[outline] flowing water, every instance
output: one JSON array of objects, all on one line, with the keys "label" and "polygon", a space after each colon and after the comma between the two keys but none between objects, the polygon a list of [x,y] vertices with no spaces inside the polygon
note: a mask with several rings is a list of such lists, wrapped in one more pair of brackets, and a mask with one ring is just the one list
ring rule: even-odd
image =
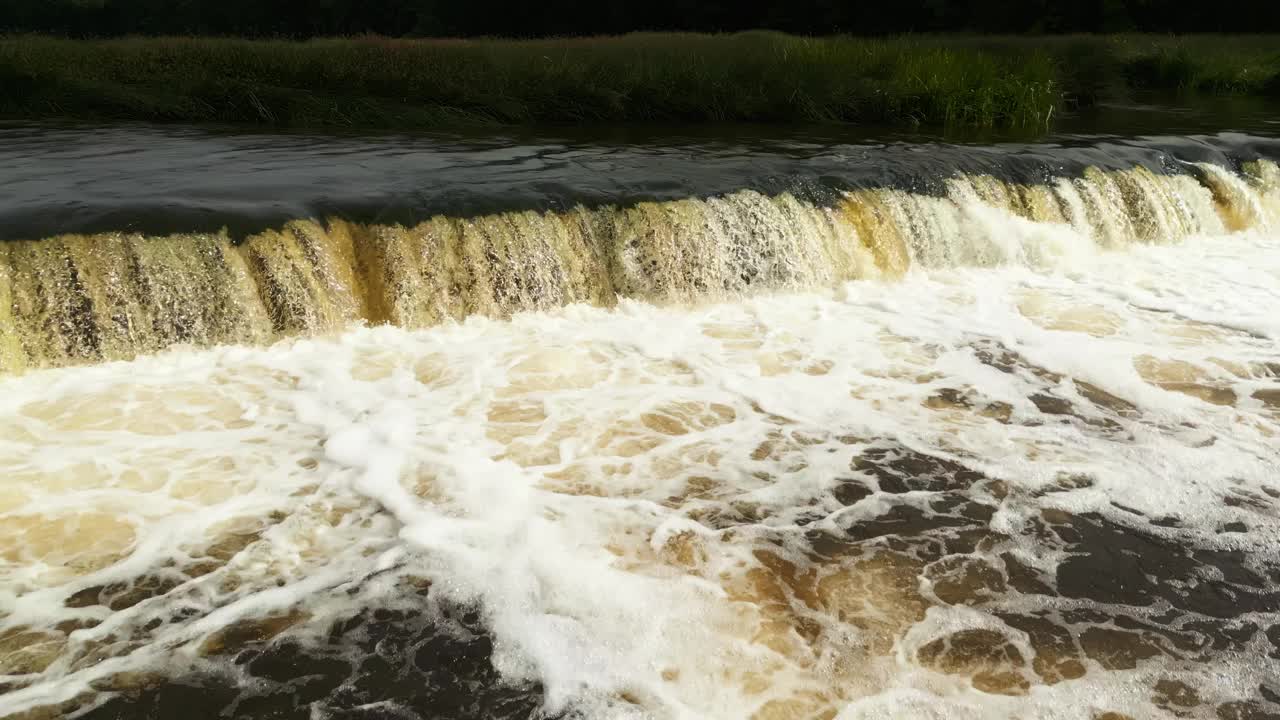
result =
[{"label": "flowing water", "polygon": [[1019,718],[1274,718],[1280,715],[1280,345],[1280,143],[1246,134],[1142,139],[1064,137],[1034,145],[688,143],[680,146],[235,137],[135,130],[5,131],[10,182],[0,215],[0,419],[0,718]]}]

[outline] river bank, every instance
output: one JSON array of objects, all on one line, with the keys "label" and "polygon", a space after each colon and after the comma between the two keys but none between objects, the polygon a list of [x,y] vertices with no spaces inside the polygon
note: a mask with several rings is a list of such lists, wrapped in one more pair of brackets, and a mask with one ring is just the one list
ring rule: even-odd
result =
[{"label": "river bank", "polygon": [[1005,127],[1048,130],[1063,112],[1145,94],[1280,97],[1280,59],[1269,36],[1086,36],[1026,37],[915,36],[880,39],[846,37],[802,38],[769,31],[726,35],[640,33],[613,37],[537,40],[400,40],[366,37],[299,42],[201,38],[132,38],[92,42],[26,36],[0,39],[0,119],[25,121],[56,120],[228,123],[263,127],[393,129],[518,125],[538,123],[693,122],[833,123],[905,127]]}]

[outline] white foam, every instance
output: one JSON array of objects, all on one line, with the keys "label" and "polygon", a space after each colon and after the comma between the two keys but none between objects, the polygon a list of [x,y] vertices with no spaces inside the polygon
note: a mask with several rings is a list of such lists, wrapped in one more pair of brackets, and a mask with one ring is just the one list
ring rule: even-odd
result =
[{"label": "white foam", "polygon": [[[434,592],[483,607],[503,674],[542,681],[551,711],[575,706],[591,717],[744,718],[774,700],[821,696],[840,707],[839,718],[1084,717],[1092,707],[1149,715],[1147,700],[1130,695],[1134,676],[1095,669],[1082,680],[1033,687],[1023,698],[989,695],[915,663],[914,648],[956,628],[998,627],[999,620],[976,609],[936,609],[904,631],[892,655],[862,657],[851,674],[839,642],[789,654],[756,639],[773,610],[739,592],[757,552],[792,530],[801,503],[830,487],[864,443],[880,438],[960,457],[1030,496],[1066,472],[1091,475],[1093,487],[1054,494],[1043,505],[1111,513],[1112,500],[1151,516],[1179,514],[1211,544],[1274,554],[1280,526],[1274,515],[1220,502],[1231,488],[1260,492],[1280,468],[1280,414],[1246,395],[1277,380],[1234,376],[1211,359],[1246,367],[1279,360],[1280,238],[1264,234],[1193,238],[1179,246],[1143,247],[1122,258],[1079,249],[1068,226],[1017,228],[1005,255],[1029,244],[1070,260],[1048,275],[1022,267],[914,273],[899,283],[854,282],[833,293],[775,296],[685,310],[624,301],[614,312],[579,306],[500,322],[482,319],[415,333],[386,327],[267,347],[174,352],[133,362],[35,373],[0,383],[0,489],[21,498],[0,515],[6,533],[22,517],[64,518],[92,510],[124,524],[132,534],[95,566],[101,544],[76,534],[38,547],[45,557],[6,557],[0,573],[7,627],[45,628],[99,611],[63,609],[62,599],[85,587],[119,581],[204,548],[228,521],[257,522],[276,511],[286,517],[216,574],[194,582],[182,601],[201,608],[196,620],[159,631],[146,648],[89,669],[56,666],[32,686],[0,698],[0,713],[73,696],[97,676],[156,662],[172,647],[188,647],[236,619],[302,604],[323,588],[380,570],[431,577]],[[982,362],[974,349],[992,343],[1016,352],[1031,365],[1093,384],[1139,408],[1115,433],[1042,415],[1028,397],[1049,390],[1080,401],[1081,412],[1104,417],[1071,386],[1018,367],[1007,373]],[[1240,401],[1224,406],[1150,383],[1135,368],[1146,355],[1199,368],[1206,384],[1237,388]],[[1116,333],[1063,330],[1018,308],[1032,294],[1052,311],[1095,308],[1120,324]],[[924,404],[942,388],[962,389],[1010,406],[1012,423]],[[696,510],[749,507],[767,516],[728,533],[695,521]],[[155,598],[111,618],[113,632],[135,631],[166,598]],[[997,514],[996,529],[1022,528],[1030,508],[1008,503]],[[861,637],[834,617],[807,610],[831,637]],[[846,519],[876,516],[886,499],[874,496],[844,511]],[[1216,535],[1216,526],[1247,520],[1248,534]],[[684,490],[697,477],[711,488],[701,498]],[[796,437],[857,437],[843,446]]]}]

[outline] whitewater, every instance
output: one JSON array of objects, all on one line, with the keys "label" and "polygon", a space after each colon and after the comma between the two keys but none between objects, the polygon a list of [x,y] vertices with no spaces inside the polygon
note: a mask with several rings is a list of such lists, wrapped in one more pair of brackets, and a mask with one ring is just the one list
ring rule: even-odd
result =
[{"label": "whitewater", "polygon": [[[789,718],[1270,718],[1280,711],[1280,190],[1274,163],[1260,162],[1249,174],[1207,165],[1194,177],[1133,171],[1029,188],[970,178],[952,182],[945,197],[879,190],[828,208],[754,193],[610,211],[611,241],[600,241],[584,211],[489,222],[488,275],[443,281],[419,242],[468,247],[454,221],[434,220],[435,233],[314,224],[243,244],[206,236],[199,263],[170,254],[176,239],[111,236],[146,260],[63,283],[58,272],[117,263],[86,236],[9,245],[0,353],[12,372],[0,381],[0,717],[277,717]],[[91,302],[22,312],[38,280],[47,298],[90,297]],[[377,236],[383,248],[361,260],[359,238]],[[188,274],[160,282],[146,273],[181,265]]]}]

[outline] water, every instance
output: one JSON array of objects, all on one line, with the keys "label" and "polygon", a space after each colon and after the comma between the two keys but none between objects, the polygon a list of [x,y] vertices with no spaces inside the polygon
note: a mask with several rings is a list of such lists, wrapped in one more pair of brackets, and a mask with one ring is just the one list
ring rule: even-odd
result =
[{"label": "water", "polygon": [[[3,152],[28,158],[0,209],[13,241],[0,248],[0,718],[157,718],[1271,718],[1280,712],[1280,237],[1280,169],[1275,141],[1255,135],[1083,139],[986,146],[923,144],[832,145],[818,140],[517,145],[387,139],[297,140],[133,130],[8,134]],[[92,149],[132,145],[140,154],[91,160]],[[184,204],[243,229],[210,229]]]},{"label": "water", "polygon": [[[1047,267],[1086,246],[1112,248],[1253,227],[1261,221],[1280,141],[1247,135],[986,146],[911,144],[829,146],[798,140],[768,144],[508,145],[428,139],[267,138],[137,129],[90,131],[14,131],[12,167],[23,167],[0,209],[0,222],[16,235],[36,216],[45,239],[0,243],[0,361],[2,372],[132,357],[178,345],[210,346],[337,331],[358,320],[420,328],[477,314],[498,317],[579,302],[606,306],[619,297],[666,302],[825,286],[851,279],[899,276],[912,268],[1016,263]],[[139,219],[108,232],[87,231],[122,214]],[[216,218],[227,230],[188,216],[188,211]],[[1006,215],[1028,222],[1007,228]]]},{"label": "water", "polygon": [[821,127],[780,130],[773,127],[559,128],[485,135],[416,135],[249,134],[231,129],[146,126],[49,128],[0,126],[0,167],[4,167],[4,193],[0,195],[0,240],[38,239],[61,233],[138,232],[149,234],[228,231],[236,239],[301,218],[334,216],[361,222],[415,224],[436,215],[471,216],[515,210],[554,210],[713,196],[750,188],[769,195],[804,191],[821,196],[829,191],[888,186],[938,193],[937,181],[956,172],[993,175],[1012,182],[1039,183],[1050,177],[1079,174],[1086,168],[1162,170],[1171,158],[1224,165],[1280,155],[1280,108],[1223,133],[1194,114],[1143,108],[1115,109],[1064,124],[1061,133],[1033,140],[982,136],[960,143],[954,138]]}]

